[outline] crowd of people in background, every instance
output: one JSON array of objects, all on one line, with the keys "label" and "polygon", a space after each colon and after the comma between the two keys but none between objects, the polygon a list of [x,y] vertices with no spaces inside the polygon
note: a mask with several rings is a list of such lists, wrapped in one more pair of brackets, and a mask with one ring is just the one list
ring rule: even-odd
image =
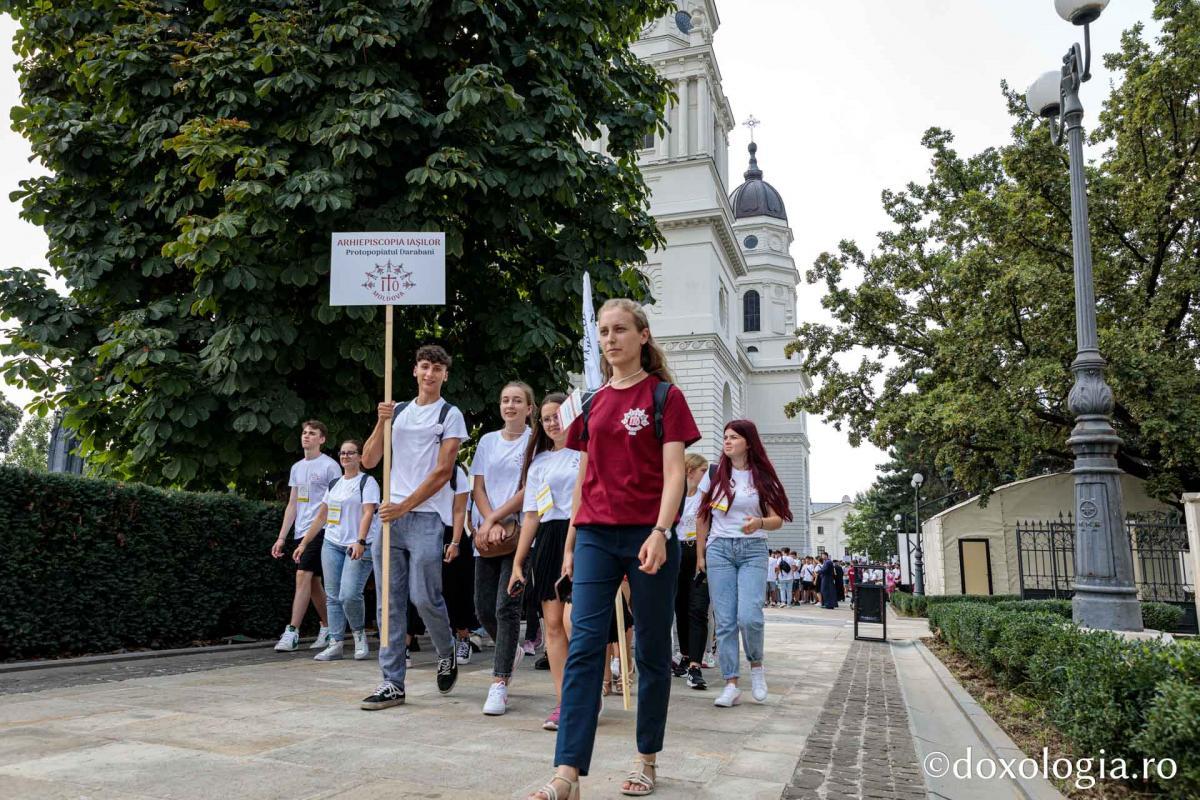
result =
[{"label": "crowd of people in background", "polygon": [[[768,547],[768,534],[794,519],[786,493],[752,420],[732,420],[724,428],[719,457],[713,463],[688,449],[701,435],[638,303],[612,299],[602,306],[597,323],[605,384],[564,420],[559,409],[574,407],[567,393],[551,392],[538,403],[530,386],[516,379],[503,386],[497,403],[502,426],[481,436],[465,470],[458,456],[469,435],[462,412],[441,396],[453,361],[443,348],[430,344],[416,351],[412,373],[418,394],[407,402],[378,404],[374,429],[365,442],[346,437],[337,448],[337,461],[322,453],[329,431],[316,419],[302,425],[303,458],[291,468],[289,502],[272,556],[290,555],[297,567],[291,616],[275,650],[299,649],[299,628],[312,604],[320,619],[315,661],[340,660],[348,629],[355,659],[368,659],[366,586],[374,575],[376,619],[386,618],[388,632],[377,653],[382,681],[359,705],[370,712],[401,705],[419,634],[427,635],[433,648],[437,689],[444,694],[456,687],[458,671],[490,638],[492,683],[481,704],[484,716],[504,716],[521,660],[545,645],[537,667],[550,670],[556,694],[542,727],[557,732],[554,777],[530,800],[566,800],[577,795],[580,777],[587,775],[604,695],[636,687],[638,714],[636,756],[621,793],[644,796],[654,791],[673,677],[697,692],[709,688],[703,670],[719,668],[723,685],[713,705],[727,709],[742,703],[740,664],[749,661],[751,695],[759,704],[768,701],[763,607],[788,608],[811,604],[834,610],[852,590],[856,564]],[[368,471],[390,456],[388,497]],[[621,642],[634,657],[622,670]],[[388,552],[383,552],[382,523],[389,523]]]}]

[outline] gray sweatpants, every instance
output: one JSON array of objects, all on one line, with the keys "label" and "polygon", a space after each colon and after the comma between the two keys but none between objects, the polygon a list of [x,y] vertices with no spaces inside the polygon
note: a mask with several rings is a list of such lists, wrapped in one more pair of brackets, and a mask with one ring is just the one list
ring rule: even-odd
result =
[{"label": "gray sweatpants", "polygon": [[[443,537],[444,526],[439,515],[433,512],[411,512],[390,524],[390,552],[389,637],[386,643],[380,643],[379,660],[383,679],[403,688],[406,676],[405,655],[405,640],[407,632],[407,601],[411,601],[425,623],[439,658],[450,658],[454,652],[447,609],[443,597],[442,577]],[[373,566],[377,586],[382,586],[382,535],[378,535],[372,546]],[[382,618],[381,595],[376,609],[378,618]]]}]

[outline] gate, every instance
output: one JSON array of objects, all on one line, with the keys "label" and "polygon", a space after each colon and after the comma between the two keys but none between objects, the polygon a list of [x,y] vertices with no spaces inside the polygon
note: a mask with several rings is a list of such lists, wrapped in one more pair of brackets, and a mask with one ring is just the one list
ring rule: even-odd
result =
[{"label": "gate", "polygon": [[[1184,611],[1177,633],[1198,633],[1195,601],[1195,578],[1188,568],[1189,546],[1186,528],[1180,515],[1173,512],[1146,512],[1127,516],[1126,531],[1133,557],[1134,579],[1140,601],[1165,603],[1178,606]],[[1022,599],[1071,598],[1074,592],[1075,525],[1071,514],[1060,514],[1056,521],[1020,521],[1016,527],[1017,551]]]}]

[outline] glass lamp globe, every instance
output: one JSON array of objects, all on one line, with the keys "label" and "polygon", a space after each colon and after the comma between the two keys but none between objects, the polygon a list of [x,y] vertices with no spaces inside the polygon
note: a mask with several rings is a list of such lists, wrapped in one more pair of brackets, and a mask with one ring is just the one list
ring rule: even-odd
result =
[{"label": "glass lamp globe", "polygon": [[1049,71],[1044,73],[1031,83],[1026,92],[1027,106],[1033,113],[1043,117],[1053,117],[1059,113],[1061,98],[1060,94],[1061,76],[1060,71]]},{"label": "glass lamp globe", "polygon": [[1084,25],[1095,21],[1101,14],[1108,4],[1109,0],[1055,0],[1055,8],[1057,12],[1063,19],[1076,25]]},{"label": "glass lamp globe", "polygon": [[911,485],[914,487],[919,487],[923,484],[924,480],[924,476],[918,472],[913,475]]}]

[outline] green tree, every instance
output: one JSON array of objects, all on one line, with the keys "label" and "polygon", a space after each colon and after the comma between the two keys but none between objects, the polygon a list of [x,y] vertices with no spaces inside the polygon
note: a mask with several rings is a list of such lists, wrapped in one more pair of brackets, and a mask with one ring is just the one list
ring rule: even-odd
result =
[{"label": "green tree", "polygon": [[[1067,468],[1073,457],[1065,441],[1074,422],[1065,402],[1073,379],[1068,369],[1074,355],[1074,308],[1069,183],[1065,149],[1053,147],[1045,126],[1026,111],[1022,96],[1003,87],[1014,122],[1011,143],[964,159],[953,150],[951,133],[934,128],[923,138],[932,155],[929,182],[883,193],[883,204],[894,223],[870,257],[851,241],[816,259],[807,281],[826,285],[824,303],[836,320],[833,325],[805,324],[793,346],[809,372],[821,378],[820,389],[790,407],[826,415],[856,443],[866,438],[885,450],[907,436],[918,442],[920,461],[951,471],[964,488],[985,491],[1014,477]],[[1121,79],[1103,105],[1086,118],[1101,154],[1088,170],[1101,349],[1110,361],[1109,379],[1117,399],[1114,423],[1124,441],[1119,464],[1162,498],[1200,486],[1200,213],[1200,4],[1195,0],[1158,0],[1154,12],[1164,31],[1155,45],[1146,43],[1140,25],[1125,33],[1120,51],[1104,61]],[[866,352],[854,367],[839,366],[839,357]],[[862,275],[857,288],[846,288],[848,277]]]},{"label": "green tree", "polygon": [[21,419],[21,409],[0,395],[0,452],[8,452],[14,435],[20,425]]},{"label": "green tree", "polygon": [[[331,231],[445,230],[448,242],[447,304],[397,309],[397,395],[410,394],[408,359],[420,343],[437,339],[456,356],[447,393],[475,423],[492,410],[501,383],[516,376],[559,388],[577,366],[581,272],[590,269],[598,294],[644,297],[645,285],[632,265],[661,242],[635,158],[646,133],[662,128],[669,86],[628,50],[645,23],[673,7],[667,0],[597,3],[580,0],[337,0],[76,1],[0,0],[22,26],[16,38],[22,99],[12,118],[50,174],[22,183],[23,216],[47,230],[50,265],[68,285],[65,298],[48,287],[40,271],[15,269],[0,273],[0,309],[14,326],[4,375],[41,394],[35,409],[62,408],[91,465],[103,473],[194,488],[231,486],[257,492],[295,443],[298,422],[315,415],[329,423],[334,436],[367,433],[382,390],[382,311],[373,307],[331,308],[326,284]],[[586,145],[605,136],[608,156]]]},{"label": "green tree", "polygon": [[51,416],[41,416],[33,415],[27,419],[13,439],[5,463],[37,471],[46,471],[48,467],[48,458],[50,437],[53,421]]}]

